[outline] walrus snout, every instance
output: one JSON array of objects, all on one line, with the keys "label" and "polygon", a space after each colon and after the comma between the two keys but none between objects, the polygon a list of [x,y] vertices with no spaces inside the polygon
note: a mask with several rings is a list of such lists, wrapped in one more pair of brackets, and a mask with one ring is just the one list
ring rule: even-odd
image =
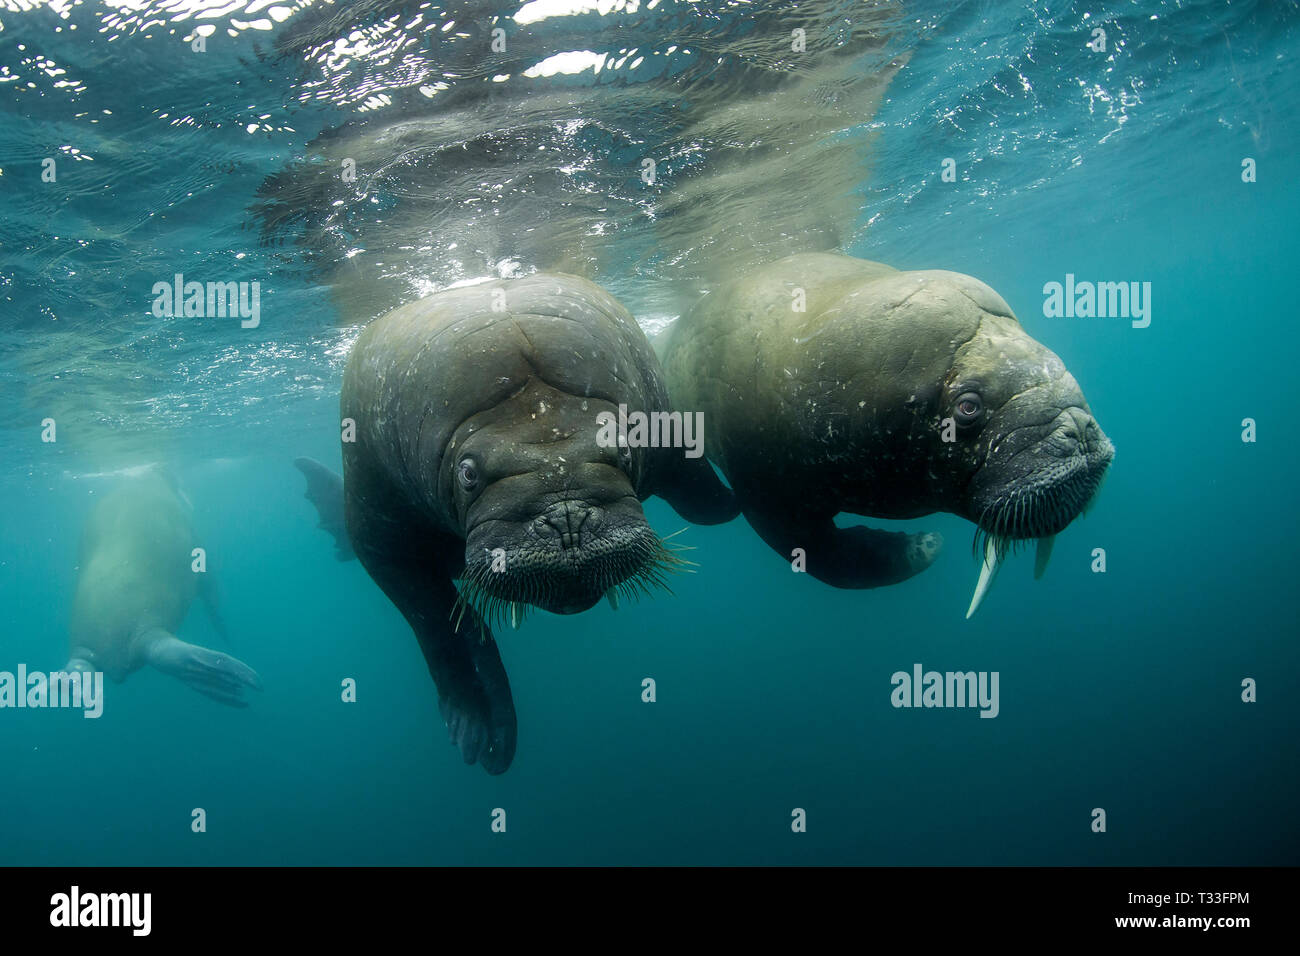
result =
[{"label": "walrus snout", "polygon": [[1018,425],[1003,432],[1003,440],[993,443],[989,457],[972,482],[972,494],[967,506],[984,539],[980,576],[966,617],[970,618],[983,601],[1007,551],[1019,540],[1037,539],[1034,578],[1040,578],[1046,570],[1057,534],[1090,507],[1113,457],[1114,448],[1085,404],[1068,404],[1041,425]]},{"label": "walrus snout", "polygon": [[1003,540],[1043,538],[1060,532],[1086,509],[1096,492],[1114,455],[1113,447],[1088,409],[1069,405],[1041,426],[1020,425],[1008,431],[1002,440],[994,442],[988,458],[972,483],[969,516],[985,533]]},{"label": "walrus snout", "polygon": [[585,611],[607,596],[616,607],[618,590],[641,589],[659,582],[661,569],[673,560],[646,521],[638,501],[631,499],[598,504],[566,498],[549,504],[529,520],[521,522],[492,521],[472,528],[467,536],[464,589],[489,617],[498,611],[516,627],[528,604],[554,613],[569,614]]},{"label": "walrus snout", "polygon": [[1036,540],[1035,578],[1044,574],[1057,534],[1088,509],[1114,456],[1114,449],[1092,413],[1077,381],[1055,354],[1025,334],[1019,326],[993,317],[984,321],[988,334],[968,343],[957,366],[958,414],[965,408],[965,419],[973,437],[971,444],[973,472],[963,488],[959,513],[977,525],[976,547],[982,558],[979,577],[967,614],[968,619],[981,605],[1007,553],[1023,541]]}]

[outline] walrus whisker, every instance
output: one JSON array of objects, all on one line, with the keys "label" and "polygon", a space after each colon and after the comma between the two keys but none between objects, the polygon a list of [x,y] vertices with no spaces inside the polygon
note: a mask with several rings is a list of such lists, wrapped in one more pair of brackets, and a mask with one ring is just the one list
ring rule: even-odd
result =
[{"label": "walrus whisker", "polygon": [[[458,593],[451,612],[458,632],[466,615],[472,611],[485,628],[497,628],[506,623],[517,628],[532,607],[553,605],[559,592],[555,581],[543,574],[527,571],[495,578],[490,564],[485,561],[466,566],[458,581]],[[668,575],[676,573],[695,573],[696,563],[681,556],[678,552],[693,547],[654,536],[652,532],[635,540],[603,561],[597,561],[590,572],[594,577],[593,593],[604,595],[626,596],[637,600],[653,597],[656,591],[673,592],[667,581]]]},{"label": "walrus whisker", "polygon": [[[453,631],[459,634],[466,611],[473,606],[477,597],[482,591],[481,579],[488,566],[484,564],[469,567],[469,573],[461,578],[456,600],[453,604],[448,618],[455,616]],[[475,608],[481,622],[485,616]]]},{"label": "walrus whisker", "polygon": [[456,600],[453,604],[448,616],[449,620],[454,618],[453,632],[459,633],[464,615],[470,604],[468,593],[472,586],[468,584],[463,584],[458,590]]}]

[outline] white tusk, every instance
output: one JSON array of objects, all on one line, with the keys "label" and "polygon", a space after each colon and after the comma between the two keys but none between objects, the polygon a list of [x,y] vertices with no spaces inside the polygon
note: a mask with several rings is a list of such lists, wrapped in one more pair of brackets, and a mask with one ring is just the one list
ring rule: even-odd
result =
[{"label": "white tusk", "polygon": [[612,609],[616,611],[619,609],[619,599],[615,588],[611,588],[606,593],[606,597]]},{"label": "white tusk", "polygon": [[521,616],[519,602],[510,602],[510,624],[513,630],[518,630]]},{"label": "white tusk", "polygon": [[966,620],[970,618],[980,606],[988,591],[997,573],[1000,563],[998,555],[998,540],[991,535],[986,541],[984,557],[979,577],[970,606],[966,615]]},{"label": "white tusk", "polygon": [[1052,552],[1056,535],[1038,538],[1036,549],[1034,576],[1035,580],[1040,579],[1046,571]]}]

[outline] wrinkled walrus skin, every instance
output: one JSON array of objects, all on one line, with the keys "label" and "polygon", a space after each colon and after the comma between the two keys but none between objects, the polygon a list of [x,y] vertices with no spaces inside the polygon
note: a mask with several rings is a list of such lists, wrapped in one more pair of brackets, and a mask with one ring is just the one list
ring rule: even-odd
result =
[{"label": "wrinkled walrus skin", "polygon": [[[509,768],[516,746],[516,719],[510,689],[490,626],[498,616],[516,624],[529,605],[560,613],[577,613],[622,589],[653,583],[674,560],[645,521],[641,500],[660,494],[687,520],[713,524],[736,516],[736,503],[703,457],[687,458],[681,448],[602,447],[597,416],[619,410],[668,411],[669,404],[657,359],[633,317],[611,296],[585,279],[542,274],[448,290],[397,309],[366,327],[348,357],[341,400],[342,418],[355,421],[355,442],[344,442],[343,517],[352,551],[412,626],[438,691],[441,712],[464,760],[497,775]],[[321,465],[301,463],[317,506],[330,485]],[[322,525],[337,524],[333,509],[321,507]]]},{"label": "wrinkled walrus skin", "polygon": [[938,270],[902,272],[885,265],[835,254],[801,254],[775,262],[706,295],[666,332],[659,346],[676,409],[705,414],[706,451],[733,488],[748,521],[765,541],[788,560],[801,548],[810,574],[839,588],[869,588],[899,583],[929,566],[941,547],[940,537],[834,525],[839,512],[886,519],[907,519],[947,511],[976,523],[985,539],[984,564],[969,615],[977,607],[1011,541],[1038,538],[1040,575],[1054,536],[1079,515],[1093,497],[1114,453],[1073,378],[1058,357],[1027,335],[998,293],[970,276]]}]

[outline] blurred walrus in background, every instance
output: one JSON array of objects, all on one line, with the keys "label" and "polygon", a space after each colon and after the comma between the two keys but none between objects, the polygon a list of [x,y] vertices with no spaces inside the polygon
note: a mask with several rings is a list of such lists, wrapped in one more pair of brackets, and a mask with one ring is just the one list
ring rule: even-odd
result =
[{"label": "blurred walrus in background", "polygon": [[192,549],[197,545],[191,524],[192,506],[171,475],[153,469],[124,481],[94,507],[84,529],[79,558],[79,572],[71,619],[69,671],[101,671],[118,684],[146,664],[182,681],[200,693],[229,706],[246,707],[245,690],[262,687],[256,673],[234,657],[181,641],[175,634],[195,596],[203,596],[220,631],[222,627],[213,602],[212,578],[192,570]]}]

